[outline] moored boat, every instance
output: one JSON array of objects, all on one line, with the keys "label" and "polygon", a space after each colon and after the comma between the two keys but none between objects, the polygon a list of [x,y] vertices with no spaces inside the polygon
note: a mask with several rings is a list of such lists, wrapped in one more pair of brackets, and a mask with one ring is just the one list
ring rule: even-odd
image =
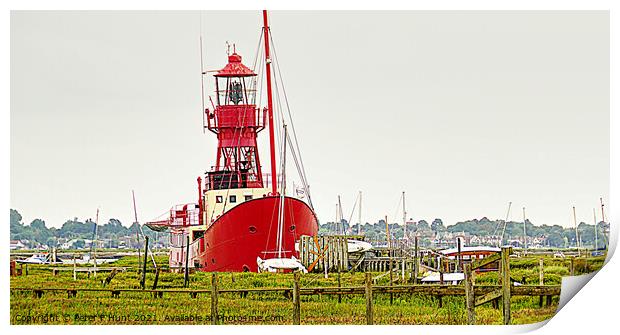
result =
[{"label": "moored boat", "polygon": [[[170,267],[183,267],[186,263],[203,271],[259,271],[259,265],[269,264],[270,271],[276,269],[287,271],[297,269],[292,265],[296,260],[297,253],[295,246],[301,235],[315,235],[318,231],[318,222],[310,201],[307,185],[302,193],[307,195],[308,202],[285,194],[286,182],[283,162],[286,158],[281,156],[282,171],[278,175],[276,168],[275,126],[271,77],[270,33],[266,10],[263,14],[263,28],[267,106],[262,109],[255,104],[261,88],[257,84],[257,73],[243,64],[241,55],[234,50],[228,57],[228,63],[214,74],[216,95],[213,110],[203,109],[206,122],[203,126],[218,137],[218,145],[215,164],[203,177],[198,177],[198,202],[173,207],[164,219],[146,223],[152,229],[161,231],[166,229],[170,230]],[[267,128],[269,133],[271,173],[263,175],[257,142],[257,134]],[[280,148],[280,153],[287,151]]]}]

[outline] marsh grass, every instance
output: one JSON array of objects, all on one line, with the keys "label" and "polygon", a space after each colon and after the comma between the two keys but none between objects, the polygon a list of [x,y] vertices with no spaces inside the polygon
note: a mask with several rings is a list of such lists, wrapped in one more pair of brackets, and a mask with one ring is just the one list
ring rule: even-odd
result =
[{"label": "marsh grass", "polygon": [[[66,292],[47,292],[39,299],[31,292],[12,291],[10,301],[11,324],[210,324],[210,309],[211,303],[209,294],[199,294],[195,299],[184,293],[165,293],[163,298],[154,298],[152,294],[139,292],[124,292],[118,297],[112,297],[109,292],[78,292],[76,297],[69,299]],[[374,312],[376,324],[466,324],[464,297],[442,297],[443,307],[439,308],[437,297],[414,294],[395,294],[392,305],[388,294],[374,294]],[[246,319],[226,319],[225,324],[290,324],[292,320],[292,300],[282,292],[250,293],[243,299],[239,293],[221,293],[218,300],[220,315],[235,317],[246,317]],[[363,295],[344,295],[340,304],[336,295],[301,296],[301,324],[365,324],[365,299]],[[11,287],[54,288],[101,288],[107,272],[89,276],[79,272],[77,281],[73,280],[72,271],[61,271],[54,277],[48,266],[29,265],[29,276],[11,277]],[[274,287],[293,287],[291,274],[219,273],[219,289],[232,289]],[[555,315],[559,297],[553,297],[551,306],[538,308],[538,297],[513,297],[511,301],[512,320],[515,325],[544,321]],[[141,276],[137,271],[137,257],[125,257],[113,265],[129,267],[128,271],[118,273],[107,288],[139,288]],[[538,284],[538,259],[511,259],[511,275],[516,279],[525,278],[525,284]],[[568,261],[549,258],[545,260],[545,285],[560,284],[562,276],[568,274]],[[491,303],[476,307],[477,324],[502,324],[501,309],[494,309]],[[333,273],[326,280],[322,274],[307,274],[300,277],[301,287],[337,286],[337,275]],[[158,289],[183,289],[183,273],[160,272]],[[190,275],[189,289],[210,289],[211,273],[195,272]],[[364,286],[364,273],[341,273],[341,286]],[[575,261],[575,271],[596,270],[602,266],[604,258]],[[497,284],[497,272],[476,274],[476,285]],[[42,319],[23,320],[27,316],[53,315],[62,317],[50,321]],[[154,278],[152,265],[150,262],[146,278],[147,288],[151,288]],[[377,280],[376,285],[388,285],[388,275]],[[167,262],[166,256],[158,256],[157,263]],[[191,316],[202,316],[202,321],[197,321]]]}]

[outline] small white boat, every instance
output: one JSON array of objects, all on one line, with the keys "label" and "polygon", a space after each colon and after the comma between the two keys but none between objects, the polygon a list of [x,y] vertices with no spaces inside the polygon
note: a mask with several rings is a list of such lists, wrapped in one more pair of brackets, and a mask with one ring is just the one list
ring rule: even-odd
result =
[{"label": "small white boat", "polygon": [[[464,273],[460,272],[456,272],[452,273],[443,273],[443,280],[444,284],[457,285],[461,283],[465,278]],[[438,272],[431,272],[420,280],[424,284],[437,284],[441,282],[440,273]],[[512,280],[513,286],[520,286],[524,284]]]},{"label": "small white boat", "polygon": [[349,239],[347,242],[348,253],[354,253],[365,252],[370,250],[374,247],[369,243],[364,241]]},{"label": "small white boat", "polygon": [[[458,273],[443,273],[443,282],[446,284],[457,285],[464,280],[464,273],[456,272]],[[436,284],[441,282],[440,273],[436,272],[431,272],[430,274],[421,279],[422,283],[432,284]]]},{"label": "small white boat", "polygon": [[17,263],[30,264],[56,264],[61,262],[58,259],[54,260],[52,259],[52,255],[51,255],[47,253],[41,253],[39,254],[35,254],[25,259],[20,260],[16,260]]},{"label": "small white boat", "polygon": [[264,260],[257,256],[257,263],[259,272],[280,272],[288,270],[291,271],[300,271],[307,274],[307,270],[300,261],[294,257],[288,258],[273,258]]},{"label": "small white boat", "polygon": [[85,254],[81,257],[83,258],[69,259],[62,259],[62,263],[65,264],[75,264],[79,265],[90,264],[95,264],[95,260],[97,265],[110,263],[114,262],[118,260],[118,258],[96,258],[96,260],[92,258],[90,254]]}]

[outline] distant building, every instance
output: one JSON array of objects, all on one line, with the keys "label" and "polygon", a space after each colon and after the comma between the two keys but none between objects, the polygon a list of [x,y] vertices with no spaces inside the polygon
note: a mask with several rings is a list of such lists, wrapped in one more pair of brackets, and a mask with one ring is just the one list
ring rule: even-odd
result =
[{"label": "distant building", "polygon": [[26,246],[19,240],[11,240],[10,243],[10,250],[17,250],[24,249]]}]

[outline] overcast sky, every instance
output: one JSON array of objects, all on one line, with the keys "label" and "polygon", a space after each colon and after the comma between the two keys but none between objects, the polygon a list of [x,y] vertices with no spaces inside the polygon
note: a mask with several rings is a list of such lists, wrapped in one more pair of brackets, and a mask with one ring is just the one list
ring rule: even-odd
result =
[{"label": "overcast sky", "polygon": [[[523,205],[532,223],[572,225],[572,205],[577,207],[578,220],[592,223],[592,210],[609,192],[609,18],[607,12],[271,12],[271,28],[317,213],[322,223],[334,219],[337,195],[341,194],[347,219],[359,189],[364,192],[363,221],[374,222],[386,215],[395,221],[403,215],[396,209],[402,191],[407,191],[407,208],[413,220],[442,218],[446,224],[480,217],[504,218],[509,200],[513,202],[512,220],[521,219]],[[216,137],[201,130],[199,37],[202,23],[207,70],[222,68],[226,61],[226,41],[232,42],[250,67],[255,56],[262,22],[260,12],[116,12],[12,12],[11,21],[11,207],[20,211],[27,223],[37,217],[56,227],[72,217],[93,218],[99,206],[102,223],[115,216],[128,226],[133,220],[130,190],[135,189],[140,222],[157,217],[175,203],[196,201],[196,178],[215,163]],[[260,133],[263,170],[268,172],[267,132]],[[213,91],[212,79],[207,78],[207,90]]]}]

